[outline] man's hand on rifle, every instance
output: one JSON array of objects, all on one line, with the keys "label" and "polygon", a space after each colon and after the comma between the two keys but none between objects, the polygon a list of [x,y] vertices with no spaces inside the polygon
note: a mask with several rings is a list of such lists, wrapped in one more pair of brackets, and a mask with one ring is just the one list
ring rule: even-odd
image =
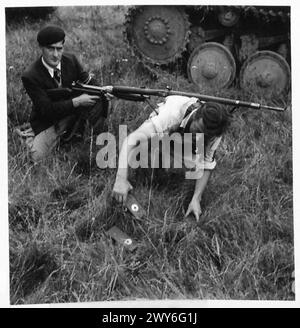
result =
[{"label": "man's hand on rifle", "polygon": [[91,106],[95,104],[97,100],[101,99],[100,98],[99,96],[84,94],[81,95],[77,97],[72,99],[73,103],[73,105],[75,108],[80,106],[87,107]]},{"label": "man's hand on rifle", "polygon": [[116,97],[112,94],[107,92],[106,91],[105,96],[108,101],[110,101]]},{"label": "man's hand on rifle", "polygon": [[106,99],[107,99],[108,103],[108,113],[112,112],[111,111],[112,105],[112,100],[115,99],[115,96],[110,93],[109,94],[108,92],[104,94]]},{"label": "man's hand on rifle", "polygon": [[202,213],[202,211],[201,207],[200,202],[197,198],[193,197],[190,203],[186,212],[185,217],[189,216],[190,214],[194,214],[195,217],[197,222],[199,221],[199,218]]},{"label": "man's hand on rifle", "polygon": [[113,189],[113,191],[112,195],[118,202],[123,204],[124,205],[125,205],[129,191],[133,189],[132,185],[129,182],[126,178],[120,177],[117,176]]}]

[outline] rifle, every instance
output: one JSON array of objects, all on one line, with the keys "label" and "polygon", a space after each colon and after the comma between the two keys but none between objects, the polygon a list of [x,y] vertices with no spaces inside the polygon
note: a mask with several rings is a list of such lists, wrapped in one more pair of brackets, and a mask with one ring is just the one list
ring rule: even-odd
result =
[{"label": "rifle", "polygon": [[199,94],[200,93],[194,93],[178,91],[174,91],[169,88],[163,89],[155,89],[141,88],[122,86],[105,86],[101,87],[92,85],[85,84],[78,82],[73,82],[71,88],[50,89],[46,91],[53,101],[59,98],[68,98],[71,96],[76,96],[83,93],[100,96],[108,93],[118,98],[133,101],[144,101],[148,100],[150,96],[165,97],[172,95],[177,95],[197,98],[201,101],[206,102],[215,102],[236,107],[244,107],[256,109],[279,111],[281,112],[286,110],[287,108],[268,106],[257,103],[231,99]]},{"label": "rifle", "polygon": [[134,101],[143,101],[148,100],[149,96],[166,97],[172,95],[177,95],[189,97],[194,97],[204,102],[215,102],[236,107],[246,107],[254,109],[270,110],[283,112],[288,108],[268,106],[257,103],[231,99],[199,94],[200,93],[194,93],[178,91],[174,91],[169,88],[163,89],[155,89],[141,88],[122,86],[105,86],[101,87],[97,86],[89,85],[77,82],[73,82],[72,87],[72,91],[96,95],[108,93],[122,99]]}]

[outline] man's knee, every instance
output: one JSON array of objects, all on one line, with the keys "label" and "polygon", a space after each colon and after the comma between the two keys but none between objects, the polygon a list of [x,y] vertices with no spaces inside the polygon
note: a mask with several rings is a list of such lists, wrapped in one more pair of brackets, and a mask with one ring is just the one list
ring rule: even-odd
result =
[{"label": "man's knee", "polygon": [[57,143],[58,139],[58,137],[55,131],[54,127],[50,127],[50,128],[36,135],[33,141],[30,152],[31,152],[31,157],[34,162],[40,161],[49,155],[50,153]]},{"label": "man's knee", "polygon": [[47,157],[50,153],[53,147],[51,147],[45,143],[42,144],[41,142],[34,142],[30,151],[32,160],[35,162],[41,161],[43,159]]},{"label": "man's knee", "polygon": [[35,163],[40,161],[44,159],[45,157],[46,159],[47,153],[42,152],[38,150],[31,150],[31,158]]}]

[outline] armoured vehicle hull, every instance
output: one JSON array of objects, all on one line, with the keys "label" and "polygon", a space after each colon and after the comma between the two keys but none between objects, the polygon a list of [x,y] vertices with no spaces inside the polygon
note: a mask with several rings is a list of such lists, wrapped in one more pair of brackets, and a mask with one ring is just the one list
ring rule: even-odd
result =
[{"label": "armoured vehicle hull", "polygon": [[267,98],[285,93],[290,87],[290,7],[216,6],[137,6],[130,8],[126,16],[126,25],[125,36],[135,56],[147,66],[153,68],[160,66],[170,68],[179,58],[183,58],[186,74],[190,81],[201,88],[225,88],[236,82],[241,88],[252,93],[260,93]]}]

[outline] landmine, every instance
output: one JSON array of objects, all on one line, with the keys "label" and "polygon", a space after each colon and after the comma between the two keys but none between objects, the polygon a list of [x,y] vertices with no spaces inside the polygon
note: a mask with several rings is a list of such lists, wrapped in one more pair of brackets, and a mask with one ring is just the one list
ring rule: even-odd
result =
[{"label": "landmine", "polygon": [[128,194],[126,203],[126,207],[129,211],[137,220],[141,220],[146,216],[146,212],[141,205],[137,200],[132,194]]},{"label": "landmine", "polygon": [[118,243],[126,248],[130,251],[134,251],[136,249],[137,245],[137,243],[124,232],[117,227],[118,226],[114,226],[107,231],[106,230],[106,234]]},{"label": "landmine", "polygon": [[[123,246],[129,250],[130,251],[134,251],[137,247],[137,243],[124,232],[116,226],[111,227],[106,233],[109,236],[119,244]],[[132,194],[128,194],[126,205],[126,209],[138,220],[142,220],[145,216],[146,212],[141,205],[137,200]]]}]

